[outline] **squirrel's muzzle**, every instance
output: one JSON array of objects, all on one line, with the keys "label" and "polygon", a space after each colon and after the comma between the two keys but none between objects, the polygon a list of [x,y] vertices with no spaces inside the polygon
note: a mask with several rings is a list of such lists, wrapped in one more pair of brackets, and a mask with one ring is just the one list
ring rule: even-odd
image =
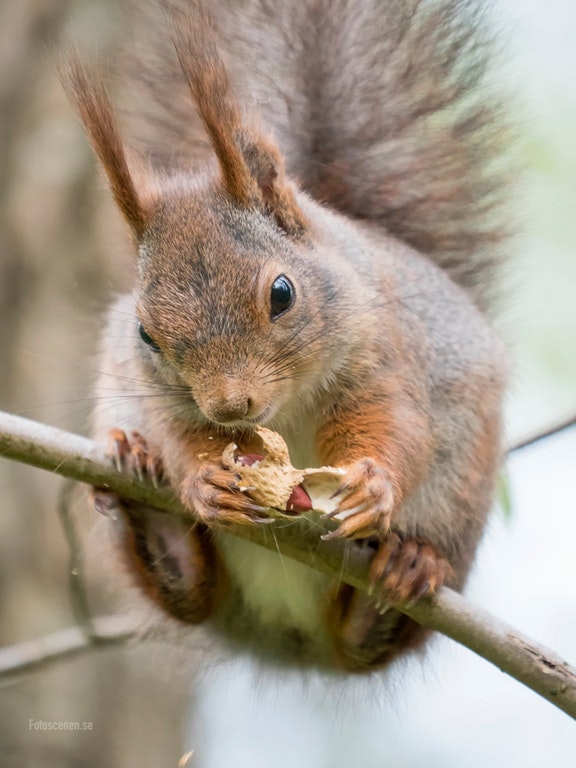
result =
[{"label": "squirrel's muzzle", "polygon": [[195,400],[206,418],[215,423],[227,426],[234,426],[250,420],[257,416],[260,410],[256,403],[248,385],[234,376],[226,376],[209,382],[203,382],[204,386],[195,388]]},{"label": "squirrel's muzzle", "polygon": [[238,422],[244,421],[251,416],[252,400],[250,397],[241,397],[231,400],[221,400],[211,401],[205,414],[210,420],[225,425],[232,425]]}]

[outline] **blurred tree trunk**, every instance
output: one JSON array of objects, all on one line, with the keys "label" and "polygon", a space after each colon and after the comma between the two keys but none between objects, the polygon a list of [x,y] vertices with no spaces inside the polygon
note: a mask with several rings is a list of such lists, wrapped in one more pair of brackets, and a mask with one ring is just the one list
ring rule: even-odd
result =
[{"label": "blurred tree trunk", "polygon": [[[56,67],[60,51],[73,41],[100,55],[122,38],[129,21],[124,1],[99,0],[0,0],[0,407],[78,431],[87,431],[90,408],[90,383],[94,373],[94,355],[102,311],[111,294],[127,285],[132,268],[129,240],[96,169],[88,144],[58,82]],[[145,766],[176,765],[180,753],[181,715],[186,706],[185,686],[179,691],[149,672],[164,651],[141,648],[114,650],[71,662],[4,691],[0,708],[0,764],[56,766]],[[1,516],[0,531],[0,644],[36,637],[73,622],[67,594],[67,554],[56,512],[59,480],[0,459]],[[98,552],[93,552],[90,569],[94,605],[100,610],[111,610],[111,600],[106,591],[107,577]],[[83,495],[77,494],[72,508],[89,550],[95,516]],[[92,730],[84,732],[52,732],[30,729],[29,720],[93,722]]]}]

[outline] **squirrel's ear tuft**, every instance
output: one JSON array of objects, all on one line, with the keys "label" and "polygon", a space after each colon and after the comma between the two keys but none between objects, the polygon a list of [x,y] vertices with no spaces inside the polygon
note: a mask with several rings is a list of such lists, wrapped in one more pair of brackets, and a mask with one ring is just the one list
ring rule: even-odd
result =
[{"label": "squirrel's ear tuft", "polygon": [[60,75],[64,88],[78,111],[93,148],[97,155],[108,177],[113,196],[123,215],[137,237],[142,235],[146,227],[155,196],[153,180],[150,169],[146,168],[142,158],[137,157],[135,153],[129,152],[123,143],[108,92],[101,75],[97,70],[87,68],[76,53],[72,52],[60,68]]},{"label": "squirrel's ear tuft", "polygon": [[280,227],[291,237],[300,237],[306,229],[306,219],[297,205],[292,187],[285,175],[283,160],[277,146],[258,131],[246,126],[239,105],[233,94],[228,74],[218,51],[218,36],[207,13],[199,6],[192,19],[192,13],[179,17],[169,16],[174,46],[183,73],[218,160],[226,190],[236,202],[246,207],[257,208],[273,216]]},{"label": "squirrel's ear tuft", "polygon": [[244,160],[251,176],[255,181],[266,210],[274,217],[278,225],[290,236],[296,238],[304,234],[307,227],[306,220],[296,201],[292,186],[285,176],[284,162],[280,152],[276,145],[269,140],[259,135],[253,136],[240,134],[240,143]]}]

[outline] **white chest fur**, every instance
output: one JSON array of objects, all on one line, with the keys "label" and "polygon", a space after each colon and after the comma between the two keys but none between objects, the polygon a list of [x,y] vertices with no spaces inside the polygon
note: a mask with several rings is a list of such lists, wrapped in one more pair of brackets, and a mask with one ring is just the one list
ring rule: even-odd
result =
[{"label": "white chest fur", "polygon": [[281,434],[287,445],[292,465],[300,469],[319,466],[317,457],[314,448],[315,435],[317,427],[315,418],[308,410],[302,409],[300,413],[291,414],[290,420],[285,423],[279,421],[270,425],[270,427]]},{"label": "white chest fur", "polygon": [[330,588],[331,578],[272,550],[268,550],[256,544],[231,535],[222,533],[217,535],[219,549],[230,577],[242,594],[244,602],[257,622],[262,625],[297,629],[307,635],[315,636],[322,631],[323,619],[322,607],[326,600]]},{"label": "white chest fur", "polygon": [[[317,636],[323,625],[323,607],[328,597],[333,578],[282,555],[278,551],[268,550],[258,545],[231,535],[221,534],[218,538],[218,545],[230,577],[242,594],[245,603],[256,620],[262,625],[291,628],[297,629],[307,635]],[[317,459],[313,448],[316,425],[313,418],[292,419],[288,428],[283,424],[273,425],[286,440],[293,465],[300,468],[317,466]],[[271,529],[268,535],[274,536]]]}]

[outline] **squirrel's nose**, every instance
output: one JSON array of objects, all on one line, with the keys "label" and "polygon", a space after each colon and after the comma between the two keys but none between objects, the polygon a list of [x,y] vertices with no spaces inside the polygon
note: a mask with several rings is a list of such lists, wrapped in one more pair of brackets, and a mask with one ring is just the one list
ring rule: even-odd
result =
[{"label": "squirrel's nose", "polygon": [[249,397],[240,397],[238,398],[222,400],[210,404],[209,414],[207,414],[212,421],[222,424],[231,424],[245,419],[251,411],[252,407],[252,399]]}]

